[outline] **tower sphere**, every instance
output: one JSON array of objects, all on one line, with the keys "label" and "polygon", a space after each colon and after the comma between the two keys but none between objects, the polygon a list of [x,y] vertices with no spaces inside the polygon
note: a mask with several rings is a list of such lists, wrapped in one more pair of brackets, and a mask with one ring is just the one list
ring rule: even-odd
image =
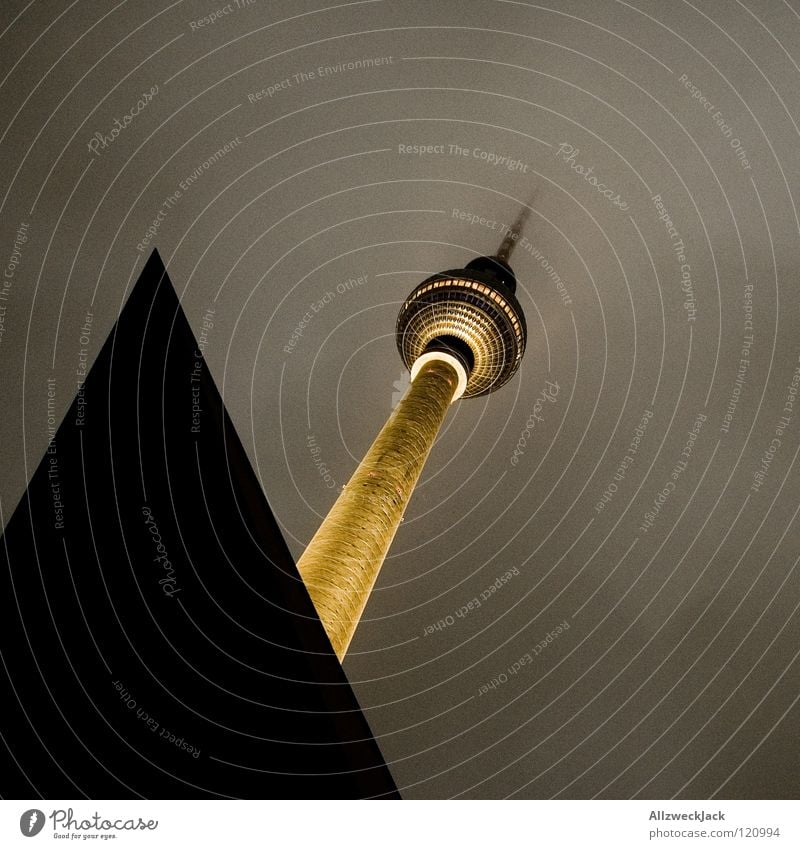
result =
[{"label": "tower sphere", "polygon": [[527,331],[523,311],[515,295],[516,279],[509,265],[498,256],[483,256],[471,261],[465,268],[445,271],[434,275],[418,285],[406,299],[399,313],[396,328],[396,343],[404,364],[410,371],[418,358],[433,351],[442,351],[461,360],[469,377],[462,397],[474,397],[487,394],[503,386],[517,371],[525,349]]}]

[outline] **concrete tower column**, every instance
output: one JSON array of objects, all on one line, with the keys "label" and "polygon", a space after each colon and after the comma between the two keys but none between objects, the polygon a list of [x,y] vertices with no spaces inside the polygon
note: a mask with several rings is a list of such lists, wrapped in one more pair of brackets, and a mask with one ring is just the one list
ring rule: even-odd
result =
[{"label": "concrete tower column", "polygon": [[432,446],[451,402],[463,393],[468,378],[463,365],[447,353],[435,353],[424,358],[408,390],[380,432],[350,480],[344,488],[298,562],[298,569],[338,658],[343,659]]}]

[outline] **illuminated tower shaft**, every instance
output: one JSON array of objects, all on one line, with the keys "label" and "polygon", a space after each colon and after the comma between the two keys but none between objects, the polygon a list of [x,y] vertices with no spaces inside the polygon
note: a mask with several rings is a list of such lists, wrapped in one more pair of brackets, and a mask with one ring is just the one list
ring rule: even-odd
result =
[{"label": "illuminated tower shaft", "polygon": [[380,432],[352,477],[343,490],[297,564],[298,568],[337,656],[341,661],[346,652],[413,491],[450,404],[460,387],[459,365],[444,355],[432,358],[421,365],[408,390]]}]

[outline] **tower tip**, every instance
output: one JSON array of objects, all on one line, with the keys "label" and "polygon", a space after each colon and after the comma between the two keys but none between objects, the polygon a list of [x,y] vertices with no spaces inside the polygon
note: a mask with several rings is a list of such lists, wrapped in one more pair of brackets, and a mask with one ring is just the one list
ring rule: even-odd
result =
[{"label": "tower tip", "polygon": [[495,255],[498,259],[507,264],[510,256],[516,244],[520,237],[523,228],[532,210],[532,203],[537,193],[538,187],[533,190],[526,203],[524,203],[514,223],[505,235]]}]

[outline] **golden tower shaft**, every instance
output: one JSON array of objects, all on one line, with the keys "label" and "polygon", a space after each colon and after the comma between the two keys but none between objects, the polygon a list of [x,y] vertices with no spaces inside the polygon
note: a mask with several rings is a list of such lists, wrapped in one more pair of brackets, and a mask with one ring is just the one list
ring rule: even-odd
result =
[{"label": "golden tower shaft", "polygon": [[457,388],[459,375],[447,361],[435,359],[422,365],[405,396],[393,412],[298,561],[298,568],[339,661],[343,659],[426,460]]}]

